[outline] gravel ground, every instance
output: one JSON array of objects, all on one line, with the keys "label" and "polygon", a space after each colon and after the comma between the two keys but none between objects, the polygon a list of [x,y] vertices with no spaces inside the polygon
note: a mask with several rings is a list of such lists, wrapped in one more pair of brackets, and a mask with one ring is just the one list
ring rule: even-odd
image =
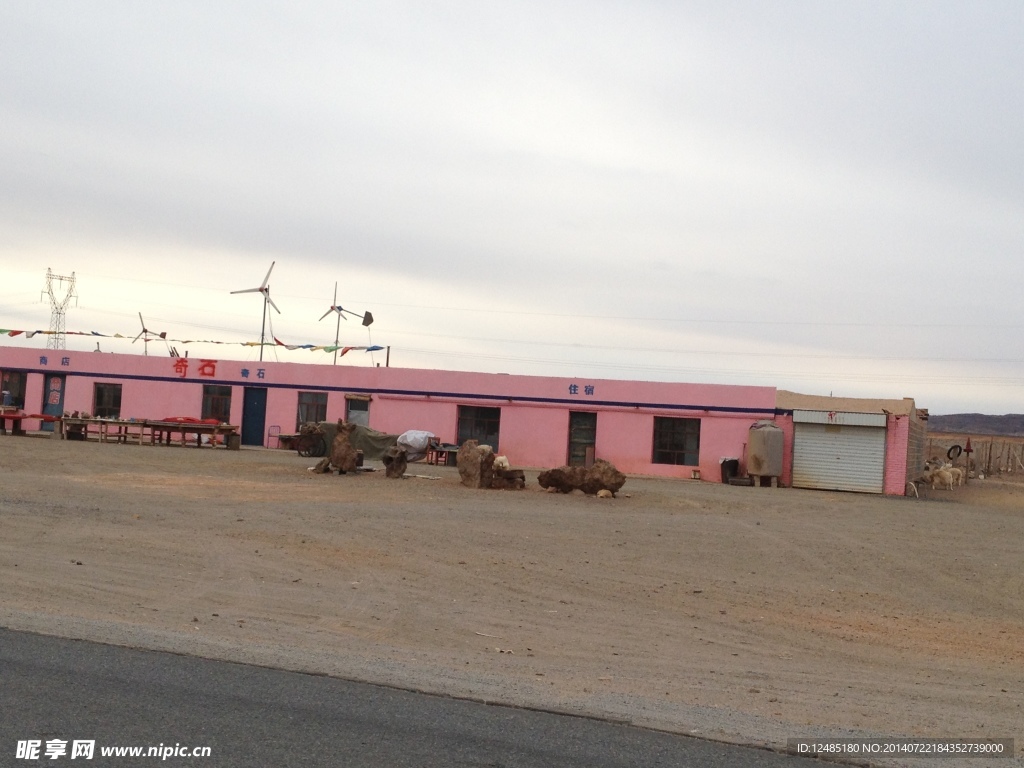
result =
[{"label": "gravel ground", "polygon": [[543,493],[531,471],[524,491],[482,491],[463,488],[454,468],[411,464],[407,480],[387,480],[380,471],[341,476],[312,474],[293,452],[112,445],[0,436],[0,624],[11,628],[313,672],[462,697],[601,717],[732,742],[783,747],[787,738],[833,736],[1018,738],[1024,722],[1024,484],[992,479],[950,492],[930,491],[920,500],[631,477],[616,499]]}]

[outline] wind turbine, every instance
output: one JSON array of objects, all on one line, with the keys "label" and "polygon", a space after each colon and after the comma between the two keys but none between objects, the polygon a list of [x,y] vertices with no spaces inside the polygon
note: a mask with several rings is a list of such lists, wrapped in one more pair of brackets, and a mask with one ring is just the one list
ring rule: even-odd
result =
[{"label": "wind turbine", "polygon": [[337,315],[334,357],[334,364],[336,364],[337,358],[337,348],[339,344],[340,330],[340,323],[341,319],[346,319],[343,314],[350,314],[354,316],[362,318],[362,325],[367,327],[373,323],[373,315],[368,311],[361,315],[355,312],[348,310],[337,304],[337,281],[334,288],[334,296],[333,303],[320,319],[321,321],[334,311]]},{"label": "wind turbine", "polygon": [[143,338],[145,350],[145,355],[148,356],[148,344],[151,334],[166,341],[166,332],[155,333],[146,328],[141,312],[138,312],[142,330],[140,332],[133,340],[133,344],[141,338]]},{"label": "wind turbine", "polygon": [[264,298],[263,319],[261,329],[260,362],[263,360],[263,351],[265,343],[265,336],[267,305],[269,303],[280,315],[280,311],[270,297],[269,280],[270,275],[276,262],[273,261],[264,280],[259,287],[249,289],[245,289],[231,292],[233,294],[238,294],[250,292],[258,292],[262,294]]}]

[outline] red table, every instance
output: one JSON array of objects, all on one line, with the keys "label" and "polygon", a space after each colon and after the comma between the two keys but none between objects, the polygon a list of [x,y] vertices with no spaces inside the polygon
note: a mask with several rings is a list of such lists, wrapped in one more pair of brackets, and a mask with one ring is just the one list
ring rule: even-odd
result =
[{"label": "red table", "polygon": [[6,423],[11,422],[13,435],[25,435],[22,425],[23,420],[37,420],[47,422],[53,422],[60,421],[61,417],[44,414],[27,414],[23,411],[17,408],[5,407],[0,407],[0,434],[7,434]]}]

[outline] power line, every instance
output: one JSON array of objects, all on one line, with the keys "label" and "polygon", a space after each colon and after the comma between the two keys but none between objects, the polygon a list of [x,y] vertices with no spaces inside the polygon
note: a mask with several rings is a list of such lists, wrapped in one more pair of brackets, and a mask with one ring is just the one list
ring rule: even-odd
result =
[{"label": "power line", "polygon": [[[473,313],[487,315],[505,315],[523,317],[541,317],[567,319],[605,320],[694,325],[717,325],[852,328],[918,329],[941,328],[991,328],[989,323],[939,322],[896,323],[882,320],[870,322],[857,322],[810,320],[752,319],[694,317],[683,318],[634,315],[588,314],[573,312],[559,312],[508,310],[496,309],[492,307],[459,307],[448,305],[429,305],[372,301],[364,298],[359,302],[377,307],[389,307],[444,312]],[[174,282],[89,273],[92,277],[195,290],[200,289],[219,292],[219,288]],[[319,302],[322,298],[300,294],[278,293],[278,297]],[[1000,328],[1017,329],[1024,328],[1024,324],[1000,324]]]},{"label": "power line", "polygon": [[883,361],[930,362],[1020,364],[1024,363],[1024,358],[970,358],[948,357],[915,357],[904,355],[849,355],[826,353],[801,353],[740,351],[724,349],[695,349],[622,346],[584,344],[573,342],[558,342],[531,340],[460,336],[453,336],[412,331],[392,331],[393,335],[402,336],[416,336],[443,339],[492,343],[528,345],[532,347],[552,347],[585,350],[655,354],[698,355],[725,357],[758,357],[780,359],[805,359]]},{"label": "power line", "polygon": [[[363,299],[364,303],[370,303],[375,306],[407,308],[420,310],[466,312],[493,315],[507,315],[529,317],[545,317],[567,319],[606,320],[707,325],[808,326],[818,327],[881,328],[891,329],[906,328],[990,328],[992,324],[980,323],[896,323],[883,321],[871,322],[856,322],[809,320],[741,319],[659,317],[654,316],[569,313],[539,312],[528,312],[517,310],[503,310],[491,308],[479,308],[409,304],[392,304]],[[1001,324],[1000,328],[1024,328],[1024,324]],[[309,298],[294,296],[290,298]]]},{"label": "power line", "polygon": [[642,365],[621,365],[613,363],[569,361],[564,359],[525,358],[471,353],[449,352],[409,348],[401,348],[402,352],[415,353],[420,355],[535,364],[540,365],[622,371],[643,371],[674,375],[707,375],[778,380],[797,379],[873,382],[878,381],[956,384],[964,385],[977,384],[1011,387],[1022,387],[1024,383],[1016,377],[976,376],[954,376],[876,372],[871,373],[802,372],[771,370],[731,369]]}]

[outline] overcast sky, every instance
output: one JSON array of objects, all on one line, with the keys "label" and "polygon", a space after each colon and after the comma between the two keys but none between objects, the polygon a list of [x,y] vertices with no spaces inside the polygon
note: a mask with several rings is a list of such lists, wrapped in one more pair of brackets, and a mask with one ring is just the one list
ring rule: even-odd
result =
[{"label": "overcast sky", "polygon": [[[177,339],[260,340],[262,296],[229,292],[259,285],[272,262],[273,334],[288,344],[332,344],[336,322],[318,319],[330,307],[336,281],[340,305],[376,318],[368,330],[355,318],[341,324],[341,344],[391,346],[391,366],[606,378],[768,385],[813,394],[914,399],[933,412],[1024,412],[1021,289],[1024,279],[1024,2],[689,2],[645,1],[243,3],[7,2],[0,3],[0,328],[49,329],[46,271],[76,276],[78,299],[67,311],[67,330],[137,335],[141,311],[149,328]],[[256,359],[253,346],[175,345],[192,356]],[[330,364],[330,353],[277,348],[264,359]],[[101,350],[143,354],[129,339],[101,339]],[[383,353],[352,352],[342,365],[384,364]],[[45,346],[45,339],[0,338],[0,344]],[[96,341],[68,336],[68,349],[94,349]]]}]

